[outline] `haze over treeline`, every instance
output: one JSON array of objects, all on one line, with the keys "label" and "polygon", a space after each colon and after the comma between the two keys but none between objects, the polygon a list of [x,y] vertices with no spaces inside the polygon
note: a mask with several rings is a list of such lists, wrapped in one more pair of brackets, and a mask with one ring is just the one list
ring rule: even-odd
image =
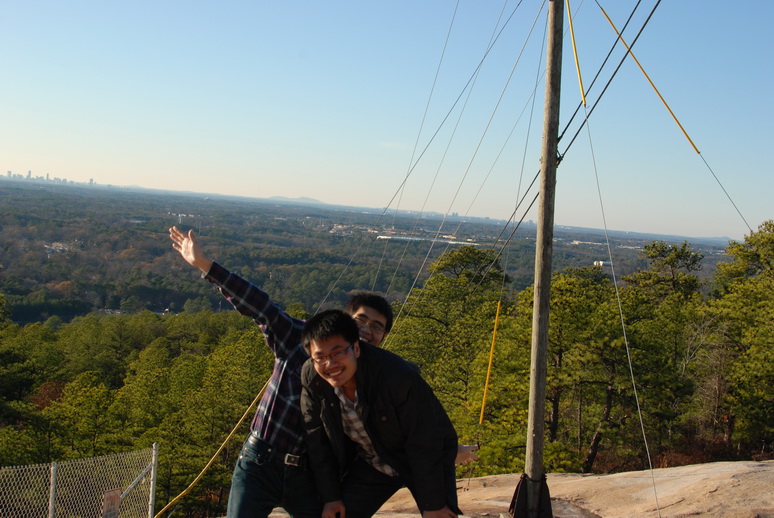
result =
[{"label": "haze over treeline", "polygon": [[[502,266],[513,281],[510,290],[519,290],[533,283],[534,225],[524,222],[514,234],[514,226],[480,218],[467,222],[451,217],[442,228],[440,215],[383,214],[379,211],[360,209],[152,191],[0,180],[0,243],[3,252],[0,261],[0,292],[5,294],[14,322],[42,321],[54,315],[65,320],[91,312],[182,311],[186,303],[213,309],[223,308],[219,296],[176,259],[167,240],[167,229],[172,225],[193,229],[204,239],[214,258],[265,288],[282,304],[301,304],[306,311],[315,311],[323,300],[330,305],[341,305],[351,290],[370,289],[386,293],[391,300],[404,299],[411,286],[426,279],[426,265],[446,250],[465,242],[500,251]],[[554,269],[589,266],[609,258],[602,233],[593,230],[557,228],[554,258]],[[612,233],[615,267],[620,276],[646,265],[636,251],[659,236]],[[706,256],[700,276],[708,277],[722,254],[724,244],[705,242],[692,245]],[[431,241],[437,234],[440,241],[432,245]]]},{"label": "haze over treeline", "polygon": [[[518,229],[503,252],[494,244],[512,232],[491,222],[456,222],[430,247],[440,221],[312,206],[288,206],[256,201],[163,193],[0,183],[0,466],[19,465],[95,456],[160,444],[159,506],[178,494],[199,473],[269,377],[273,360],[256,325],[230,309],[217,292],[171,249],[166,229],[172,225],[195,229],[209,256],[265,289],[292,315],[304,318],[321,306],[339,306],[352,290],[373,289],[387,294],[399,317],[384,346],[418,364],[451,416],[462,442],[480,444],[480,461],[459,473],[472,476],[523,471],[528,398],[532,292],[533,228]],[[641,469],[648,466],[641,432],[644,427],[655,466],[734,459],[771,458],[774,439],[774,221],[766,221],[743,241],[729,243],[724,250],[710,244],[621,236],[612,238],[617,287],[607,264],[607,251],[598,232],[557,228],[549,335],[545,462],[547,471],[606,472]],[[232,467],[246,431],[241,429],[177,512],[186,516],[218,516],[224,512]],[[489,364],[495,319],[498,313],[495,349]],[[492,376],[484,399],[487,371]]]}]

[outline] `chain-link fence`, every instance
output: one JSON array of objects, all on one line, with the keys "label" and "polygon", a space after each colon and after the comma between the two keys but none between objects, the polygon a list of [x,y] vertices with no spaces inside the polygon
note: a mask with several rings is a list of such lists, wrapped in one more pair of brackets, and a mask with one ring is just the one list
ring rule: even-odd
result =
[{"label": "chain-link fence", "polygon": [[93,458],[47,464],[0,468],[0,518],[55,518],[134,517],[153,517],[158,450],[158,444],[149,449]]}]

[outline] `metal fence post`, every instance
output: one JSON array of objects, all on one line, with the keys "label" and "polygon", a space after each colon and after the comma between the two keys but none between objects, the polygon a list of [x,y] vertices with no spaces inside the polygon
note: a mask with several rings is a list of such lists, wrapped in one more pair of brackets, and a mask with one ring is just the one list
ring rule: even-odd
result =
[{"label": "metal fence post", "polygon": [[150,486],[149,503],[148,518],[154,518],[155,506],[155,496],[157,480],[158,457],[159,449],[159,444],[155,441],[152,446],[153,451],[152,456],[151,481]]},{"label": "metal fence post", "polygon": [[49,501],[48,518],[55,518],[56,506],[56,493],[57,471],[57,462],[52,462],[50,469],[50,482]]}]

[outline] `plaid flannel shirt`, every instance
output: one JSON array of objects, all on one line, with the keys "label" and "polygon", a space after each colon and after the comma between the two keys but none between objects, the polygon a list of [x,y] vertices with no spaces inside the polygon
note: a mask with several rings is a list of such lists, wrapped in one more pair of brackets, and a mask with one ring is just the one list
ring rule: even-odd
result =
[{"label": "plaid flannel shirt", "polygon": [[268,385],[251,424],[252,431],[279,451],[299,455],[306,451],[300,402],[301,388],[300,371],[308,356],[300,342],[304,321],[291,317],[279,309],[265,292],[214,262],[205,278],[214,284],[239,313],[253,319],[260,327],[265,337],[267,346],[271,349],[275,357],[274,368]]},{"label": "plaid flannel shirt", "polygon": [[389,476],[394,477],[398,475],[397,471],[390,466],[379,457],[368,434],[362,421],[361,408],[358,404],[357,394],[354,402],[349,400],[340,387],[334,387],[334,390],[340,401],[343,431],[357,446],[358,453],[366,462],[379,471]]}]

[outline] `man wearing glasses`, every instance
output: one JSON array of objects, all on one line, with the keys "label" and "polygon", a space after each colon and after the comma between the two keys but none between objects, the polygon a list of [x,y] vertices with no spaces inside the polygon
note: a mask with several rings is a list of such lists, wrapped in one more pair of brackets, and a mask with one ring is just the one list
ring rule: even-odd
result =
[{"label": "man wearing glasses", "polygon": [[[457,506],[455,462],[458,446],[456,433],[444,409],[415,366],[392,353],[360,340],[357,321],[345,312],[330,309],[308,320],[301,339],[310,357],[303,367],[301,403],[307,435],[310,465],[324,504],[322,518],[358,518],[372,516],[402,485],[409,487],[424,518],[456,518],[460,512]],[[361,320],[369,317],[355,313],[355,318]]]}]

